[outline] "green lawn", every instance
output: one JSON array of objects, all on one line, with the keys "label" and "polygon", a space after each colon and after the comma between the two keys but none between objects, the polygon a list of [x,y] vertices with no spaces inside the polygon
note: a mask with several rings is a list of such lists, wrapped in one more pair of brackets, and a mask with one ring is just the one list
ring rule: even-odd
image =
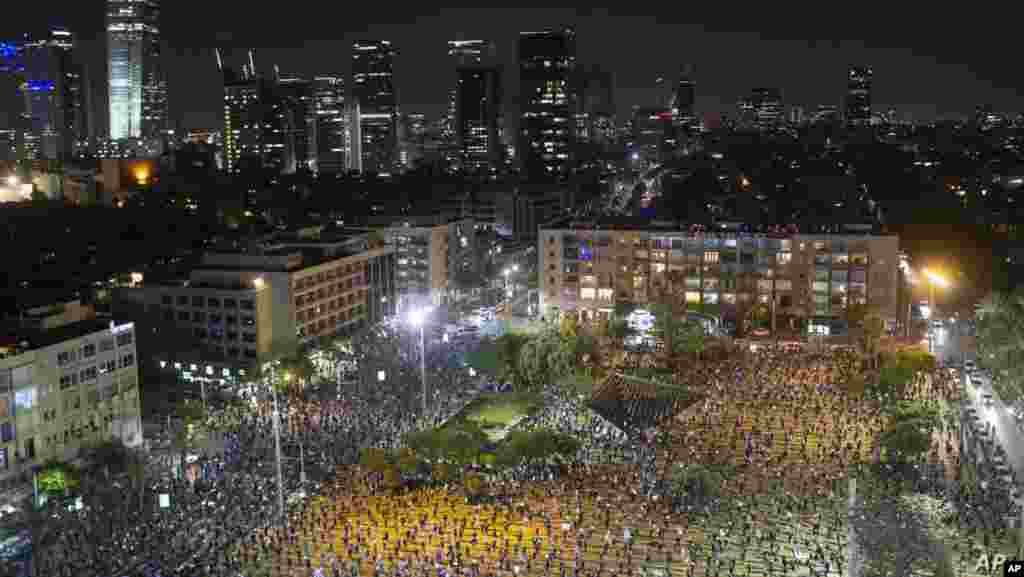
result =
[{"label": "green lawn", "polygon": [[478,371],[491,375],[497,375],[499,368],[498,349],[495,343],[489,340],[484,340],[476,350],[467,355],[466,360],[468,365]]},{"label": "green lawn", "polygon": [[502,427],[506,427],[518,418],[528,414],[538,401],[535,396],[524,393],[491,393],[483,395],[465,408],[461,416],[465,419]]},{"label": "green lawn", "polygon": [[575,391],[576,393],[588,398],[593,394],[594,378],[580,371],[570,375],[566,376],[558,383],[561,389]]}]

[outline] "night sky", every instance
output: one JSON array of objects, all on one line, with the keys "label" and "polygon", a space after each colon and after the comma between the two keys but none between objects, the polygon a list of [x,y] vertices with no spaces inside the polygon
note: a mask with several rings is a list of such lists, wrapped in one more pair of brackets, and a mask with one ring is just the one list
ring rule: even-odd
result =
[{"label": "night sky", "polygon": [[[623,116],[633,104],[646,104],[656,99],[655,82],[660,75],[673,80],[681,64],[695,65],[699,111],[732,110],[738,97],[756,86],[780,86],[788,103],[813,108],[819,103],[841,103],[847,64],[865,62],[875,69],[874,109],[894,108],[917,119],[968,114],[978,103],[991,103],[997,110],[1020,111],[1024,82],[1012,45],[1018,31],[1013,17],[1000,18],[999,5],[976,2],[955,11],[933,5],[925,11],[900,2],[802,3],[796,10],[787,3],[640,3],[618,3],[615,8],[574,9],[519,5],[505,8],[438,7],[416,2],[349,2],[294,0],[277,4],[230,0],[176,0],[164,2],[163,36],[165,40],[172,120],[183,129],[218,126],[221,92],[212,48],[236,49],[239,59],[250,46],[257,47],[257,66],[267,71],[277,63],[283,72],[305,74],[348,73],[351,41],[360,38],[388,38],[398,50],[395,77],[401,110],[437,116],[443,111],[452,72],[444,44],[461,32],[465,38],[496,39],[500,58],[506,65],[506,98],[514,105],[517,87],[513,65],[517,32],[567,24],[577,27],[579,63],[601,65],[616,75],[618,109]],[[0,21],[0,35],[8,37],[62,20],[76,32],[95,72],[95,94],[104,95],[103,0],[36,0],[20,3]],[[0,84],[0,125],[13,107],[14,86],[6,81]]]}]

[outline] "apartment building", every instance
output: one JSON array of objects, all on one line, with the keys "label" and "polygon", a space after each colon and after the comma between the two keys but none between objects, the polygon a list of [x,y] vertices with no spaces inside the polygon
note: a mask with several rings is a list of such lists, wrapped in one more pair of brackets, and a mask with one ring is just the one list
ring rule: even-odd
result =
[{"label": "apartment building", "polygon": [[366,234],[354,236],[317,229],[255,241],[220,246],[203,256],[199,265],[191,270],[186,279],[152,283],[133,289],[120,289],[114,300],[139,303],[150,313],[189,332],[206,356],[198,363],[178,362],[174,368],[185,373],[185,380],[203,379],[226,385],[242,371],[277,348],[311,343],[319,337],[349,333],[394,313],[396,297],[395,258],[390,246],[369,246]]},{"label": "apartment building", "polygon": [[122,440],[128,446],[138,446],[142,441],[139,395],[139,377],[133,324],[97,321],[93,319],[37,330],[15,328],[0,346],[0,480],[26,473],[32,467],[53,459],[67,461],[76,459],[82,450],[115,438]]},{"label": "apartment building", "polygon": [[778,327],[827,333],[831,321],[844,318],[847,305],[860,302],[878,306],[884,318],[893,325],[900,319],[898,237],[872,235],[870,227],[848,226],[836,234],[803,234],[793,228],[761,234],[747,232],[738,224],[720,224],[713,233],[699,225],[689,227],[678,224],[623,220],[594,223],[565,223],[540,230],[538,252],[541,311],[576,311],[584,320],[610,314],[617,302],[624,301],[642,305],[650,302],[654,286],[665,283],[670,272],[683,279],[685,299],[695,309],[734,322],[743,321],[757,302],[774,308]]},{"label": "apartment building", "polygon": [[446,221],[432,217],[410,217],[378,229],[387,244],[393,246],[396,256],[399,309],[424,303],[440,304],[447,301],[458,287],[459,279],[471,279],[479,274],[476,250],[476,235],[473,221],[468,219]]}]

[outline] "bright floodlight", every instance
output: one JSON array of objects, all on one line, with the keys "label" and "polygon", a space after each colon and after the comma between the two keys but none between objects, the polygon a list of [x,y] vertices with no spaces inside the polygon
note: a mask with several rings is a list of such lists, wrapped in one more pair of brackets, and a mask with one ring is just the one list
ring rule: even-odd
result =
[{"label": "bright floodlight", "polygon": [[410,323],[415,326],[419,326],[422,325],[425,319],[427,310],[423,309],[415,309],[409,312],[408,318]]},{"label": "bright floodlight", "polygon": [[265,280],[261,277],[257,277],[253,280],[253,284],[256,289],[263,289]]},{"label": "bright floodlight", "polygon": [[506,268],[503,272],[504,276],[506,276],[506,277],[510,275],[511,271],[510,269]]},{"label": "bright floodlight", "polygon": [[943,288],[947,288],[949,286],[949,282],[945,278],[934,273],[928,270],[924,270],[923,273],[928,280],[932,283]]},{"label": "bright floodlight", "polygon": [[17,176],[13,175],[12,175],[8,177],[7,181],[10,187],[15,187],[19,184],[19,180]]}]

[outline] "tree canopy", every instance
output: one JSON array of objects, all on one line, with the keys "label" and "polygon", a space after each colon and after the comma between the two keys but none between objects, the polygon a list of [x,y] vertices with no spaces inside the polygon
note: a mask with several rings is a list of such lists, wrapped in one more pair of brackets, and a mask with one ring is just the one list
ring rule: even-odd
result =
[{"label": "tree canopy", "polygon": [[1024,288],[1011,293],[994,293],[987,297],[977,308],[977,343],[979,357],[984,365],[992,369],[995,377],[993,385],[1000,397],[1008,401],[1012,401],[1024,397]]}]

